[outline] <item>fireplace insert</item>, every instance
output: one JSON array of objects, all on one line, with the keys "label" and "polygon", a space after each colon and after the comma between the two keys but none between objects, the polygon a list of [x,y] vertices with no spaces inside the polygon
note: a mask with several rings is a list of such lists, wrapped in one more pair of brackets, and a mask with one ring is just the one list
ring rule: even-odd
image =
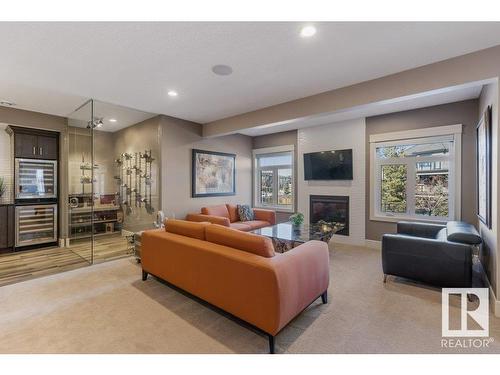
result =
[{"label": "fireplace insert", "polygon": [[349,236],[349,196],[336,196],[314,195],[310,195],[310,224],[315,224],[319,222],[341,224],[345,227],[335,234]]}]

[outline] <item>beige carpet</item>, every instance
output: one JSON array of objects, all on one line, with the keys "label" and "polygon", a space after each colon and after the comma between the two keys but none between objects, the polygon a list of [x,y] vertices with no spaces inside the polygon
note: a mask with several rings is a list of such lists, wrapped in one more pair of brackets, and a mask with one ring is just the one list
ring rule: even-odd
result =
[{"label": "beige carpet", "polygon": [[[6,286],[0,288],[0,353],[266,353],[268,349],[266,338],[252,332],[205,306],[198,303],[150,277],[145,283],[140,280],[140,268],[131,257],[106,263]],[[334,245],[331,250],[331,280],[328,305],[316,301],[277,336],[277,352],[288,353],[413,353],[454,352],[449,349],[441,349],[441,294],[439,290],[391,278],[387,284],[382,283],[380,251],[358,247]],[[495,339],[488,349],[469,349],[461,351],[468,353],[500,352],[500,319],[490,317],[490,335]]]}]

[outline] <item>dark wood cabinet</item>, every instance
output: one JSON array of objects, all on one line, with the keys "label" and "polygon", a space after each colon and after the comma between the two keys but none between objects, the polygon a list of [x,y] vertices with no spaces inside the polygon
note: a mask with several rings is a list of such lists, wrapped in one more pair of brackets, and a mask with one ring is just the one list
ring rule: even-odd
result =
[{"label": "dark wood cabinet", "polygon": [[15,234],[14,209],[14,205],[0,205],[0,253],[14,250],[15,238],[14,239]]},{"label": "dark wood cabinet", "polygon": [[37,154],[36,152],[37,144],[37,136],[32,134],[19,133],[15,135],[15,157],[22,158],[36,158]]},{"label": "dark wood cabinet", "polygon": [[57,138],[53,137],[45,136],[38,136],[37,139],[38,154],[39,158],[44,159],[57,160]]},{"label": "dark wood cabinet", "polygon": [[10,126],[10,132],[14,137],[14,153],[16,158],[42,159],[53,160],[58,160],[58,141],[59,137],[57,132],[53,132],[14,126]]}]

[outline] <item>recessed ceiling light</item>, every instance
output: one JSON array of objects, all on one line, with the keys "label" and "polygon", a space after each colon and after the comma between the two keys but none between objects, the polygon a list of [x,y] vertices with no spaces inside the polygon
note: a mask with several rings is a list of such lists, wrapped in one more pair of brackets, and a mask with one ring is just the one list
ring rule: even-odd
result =
[{"label": "recessed ceiling light", "polygon": [[173,97],[177,97],[178,95],[178,93],[177,92],[173,90],[170,90],[167,92],[168,96]]},{"label": "recessed ceiling light", "polygon": [[7,106],[15,106],[15,103],[13,102],[11,102],[7,100],[0,100],[0,105]]},{"label": "recessed ceiling light", "polygon": [[101,128],[103,124],[101,123],[103,122],[98,122],[96,126],[96,127]]},{"label": "recessed ceiling light", "polygon": [[117,122],[117,120],[113,118],[109,119],[109,123],[110,122],[114,123]]},{"label": "recessed ceiling light", "polygon": [[303,27],[300,32],[301,37],[311,37],[315,35],[317,30],[316,29],[314,26],[310,25]]},{"label": "recessed ceiling light", "polygon": [[220,65],[216,65],[212,67],[212,70],[214,74],[224,76],[232,74],[233,70],[230,66],[221,64]]}]

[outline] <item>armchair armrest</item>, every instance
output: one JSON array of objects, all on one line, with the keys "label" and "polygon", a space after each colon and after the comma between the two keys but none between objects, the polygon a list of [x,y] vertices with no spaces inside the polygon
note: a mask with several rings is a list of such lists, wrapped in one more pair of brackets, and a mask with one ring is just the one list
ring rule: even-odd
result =
[{"label": "armchair armrest", "polygon": [[230,226],[230,221],[228,218],[224,217],[210,215],[189,213],[191,214],[187,214],[186,219],[187,221],[204,222],[209,222],[213,224],[217,224],[228,227]]},{"label": "armchair armrest", "polygon": [[435,238],[440,230],[447,227],[445,225],[439,224],[412,222],[411,222],[402,221],[397,223],[397,234],[404,234],[416,237]]},{"label": "armchair armrest", "polygon": [[385,234],[382,239],[382,266],[384,274],[399,276],[419,280],[434,285],[454,287],[470,287],[472,278],[472,248],[468,245],[427,238],[418,238],[405,235],[399,235]]},{"label": "armchair armrest", "polygon": [[254,208],[253,210],[255,219],[269,222],[272,226],[276,224],[276,212],[273,210],[266,209]]},{"label": "armchair armrest", "polygon": [[328,245],[324,242],[314,240],[303,244],[284,253],[276,256],[270,259],[273,264],[277,281],[279,301],[280,301],[279,316],[279,327],[278,332],[282,328],[300,312],[323,293],[327,290],[329,283],[329,256]]}]

